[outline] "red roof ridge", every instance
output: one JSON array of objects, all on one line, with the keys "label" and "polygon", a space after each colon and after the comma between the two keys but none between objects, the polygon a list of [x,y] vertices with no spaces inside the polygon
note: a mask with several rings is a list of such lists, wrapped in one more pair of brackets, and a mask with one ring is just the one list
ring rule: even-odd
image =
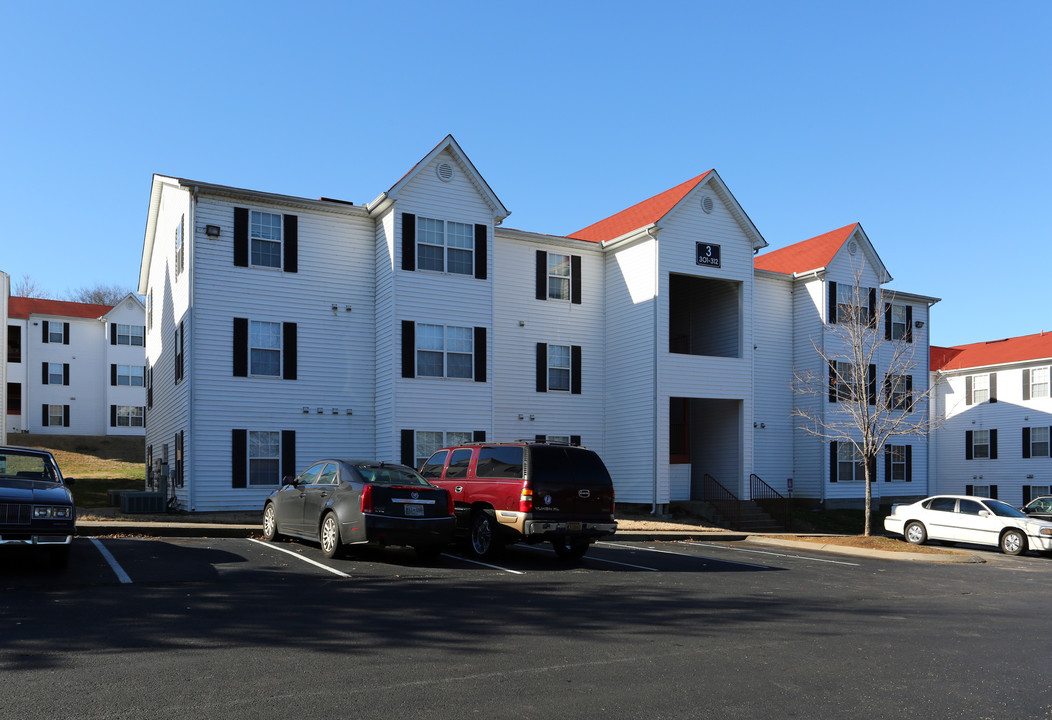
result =
[{"label": "red roof ridge", "polygon": [[630,232],[658,222],[674,208],[678,203],[707,177],[714,170],[709,170],[676,186],[566,236],[570,238],[592,242],[603,242],[620,237]]}]

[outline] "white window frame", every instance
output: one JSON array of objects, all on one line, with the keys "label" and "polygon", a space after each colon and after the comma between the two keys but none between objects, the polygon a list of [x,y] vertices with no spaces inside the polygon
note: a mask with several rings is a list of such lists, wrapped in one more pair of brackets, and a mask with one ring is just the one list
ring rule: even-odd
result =
[{"label": "white window frame", "polygon": [[[837,482],[854,482],[865,483],[865,462],[860,453],[853,443],[841,441],[837,446]],[[845,467],[850,467],[852,471],[849,477],[844,471]]]},{"label": "white window frame", "polygon": [[145,387],[145,374],[143,366],[139,365],[117,365],[117,386],[140,387]]},{"label": "white window frame", "polygon": [[62,427],[65,423],[65,415],[64,406],[60,404],[49,404],[48,409],[48,427]]},{"label": "white window frame", "polygon": [[272,268],[280,270],[283,266],[283,215],[266,211],[250,210],[249,225],[249,265],[255,267]]},{"label": "white window frame", "polygon": [[153,320],[153,290],[151,287],[147,296],[147,330],[152,330]]},{"label": "white window frame", "polygon": [[177,279],[184,269],[184,224],[185,216],[181,216],[180,220],[175,229],[175,275]]},{"label": "white window frame", "polygon": [[891,304],[891,340],[902,340],[908,337],[907,310],[907,305]]},{"label": "white window frame", "polygon": [[[972,437],[972,459],[990,459],[990,432],[987,428],[983,430],[974,430]],[[982,448],[982,454],[980,454],[980,448]]]},{"label": "white window frame", "polygon": [[[570,393],[572,386],[572,345],[559,345],[549,344],[547,348],[547,390],[552,391]],[[552,356],[554,350],[565,351],[565,365],[559,364],[560,358]],[[560,377],[565,371],[565,388],[554,381],[554,377]]]},{"label": "white window frame", "polygon": [[[421,216],[416,217],[417,269],[427,271],[470,276],[474,275],[475,248],[474,243],[474,228],[472,224]],[[433,254],[435,248],[439,248],[442,260],[440,268],[430,253],[423,252],[431,249]],[[466,264],[457,261],[461,253],[467,256]]]},{"label": "white window frame", "polygon": [[889,445],[891,472],[890,482],[906,482],[907,473],[906,445]]},{"label": "white window frame", "polygon": [[[428,323],[417,323],[415,337],[416,346],[415,350],[416,372],[417,377],[474,380],[474,327],[469,327]],[[441,356],[441,371],[437,374],[427,367],[430,363],[421,362],[422,353],[434,360],[433,356]],[[464,358],[468,359],[466,373],[450,375],[450,359],[458,359],[457,367],[463,367]],[[459,340],[451,337],[450,330],[457,331],[453,334],[462,336]],[[457,342],[466,343],[467,349],[462,345]]]},{"label": "white window frame", "polygon": [[419,468],[436,452],[441,448],[472,443],[473,433],[469,431],[415,430],[414,435],[415,468]]},{"label": "white window frame", "polygon": [[[868,298],[869,288],[857,287],[859,297],[855,297],[856,288],[853,284],[837,283],[837,323],[848,323],[857,321],[862,324],[868,324],[870,320]],[[856,300],[860,303],[856,309]]]},{"label": "white window frame", "polygon": [[117,406],[116,413],[117,427],[144,427],[145,409],[140,406]]},{"label": "white window frame", "polygon": [[64,385],[64,368],[63,363],[58,363],[48,362],[48,385]]},{"label": "white window frame", "polygon": [[990,484],[985,484],[983,485],[973,485],[972,490],[971,497],[977,497],[981,498],[992,499],[990,496]]},{"label": "white window frame", "polygon": [[[860,385],[854,375],[855,366],[851,362],[839,361],[835,361],[835,365],[837,377],[834,378],[835,386],[835,402],[853,402],[855,398],[852,390]],[[868,385],[864,388],[868,393]],[[862,382],[862,386],[867,385]]]},{"label": "white window frame", "polygon": [[1043,398],[1049,397],[1050,393],[1050,375],[1049,366],[1030,369],[1030,399]]},{"label": "white window frame", "polygon": [[[281,377],[282,371],[282,323],[258,320],[250,320],[248,345],[249,349],[249,375],[253,377]],[[272,352],[277,354],[276,370],[272,372],[264,372],[263,362],[264,356],[259,355],[260,365],[257,372],[257,353],[267,353],[266,357],[271,357]],[[276,327],[276,348],[262,343],[270,340],[259,334],[264,330],[265,325],[269,335],[273,334],[273,327]]]},{"label": "white window frame", "polygon": [[570,301],[572,296],[571,281],[571,256],[567,254],[549,253],[547,255],[547,273],[548,285],[547,296],[549,300]]},{"label": "white window frame", "polygon": [[[1048,426],[1032,426],[1030,429],[1030,458],[1048,458],[1052,452],[1052,438],[1050,438],[1050,431]],[[1043,436],[1043,439],[1034,439],[1038,434]],[[1041,453],[1035,449],[1043,445]]]},{"label": "white window frame", "polygon": [[907,381],[908,375],[904,374],[895,374],[887,376],[887,381],[890,385],[889,392],[889,404],[892,410],[908,410],[912,402],[911,394],[907,389],[908,386]]},{"label": "white window frame", "polygon": [[48,324],[48,342],[51,344],[60,344],[64,343],[65,336],[64,323],[62,322],[50,321]]},{"label": "white window frame", "polygon": [[989,402],[990,396],[990,374],[973,375],[972,382],[972,404],[979,404]]},{"label": "white window frame", "polygon": [[[247,442],[248,474],[246,480],[246,487],[274,487],[280,485],[281,475],[281,432],[276,430],[247,430]],[[260,463],[273,463],[273,480],[266,482],[253,482],[254,470],[253,466],[260,467]]]},{"label": "white window frame", "polygon": [[128,324],[116,324],[117,339],[116,344],[130,346],[145,347],[145,326],[132,325]]}]

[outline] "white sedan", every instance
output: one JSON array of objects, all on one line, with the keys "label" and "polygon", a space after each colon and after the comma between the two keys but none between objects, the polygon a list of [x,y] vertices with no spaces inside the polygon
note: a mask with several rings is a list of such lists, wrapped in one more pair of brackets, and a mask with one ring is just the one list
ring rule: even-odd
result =
[{"label": "white sedan", "polygon": [[1031,549],[1047,552],[1052,550],[1052,522],[1033,519],[1002,501],[970,496],[934,496],[909,504],[895,504],[883,525],[888,532],[904,536],[908,542],[919,545],[925,543],[927,539],[997,546],[1006,554],[1019,555]]}]

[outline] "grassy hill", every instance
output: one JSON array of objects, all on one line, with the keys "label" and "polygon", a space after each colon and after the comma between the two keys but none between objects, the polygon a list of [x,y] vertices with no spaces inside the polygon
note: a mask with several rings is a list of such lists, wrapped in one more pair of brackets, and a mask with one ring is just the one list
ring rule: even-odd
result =
[{"label": "grassy hill", "polygon": [[75,478],[77,482],[72,486],[75,504],[80,507],[105,507],[107,503],[107,490],[112,489],[140,490],[144,488],[145,474],[145,439],[140,437],[68,436],[33,434],[8,434],[8,444],[49,450],[55,457],[63,476]]}]

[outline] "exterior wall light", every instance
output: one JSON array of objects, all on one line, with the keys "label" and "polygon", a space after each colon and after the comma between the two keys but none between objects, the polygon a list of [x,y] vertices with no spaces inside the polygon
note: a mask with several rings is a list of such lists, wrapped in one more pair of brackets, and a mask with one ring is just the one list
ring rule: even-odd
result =
[{"label": "exterior wall light", "polygon": [[214,239],[220,237],[221,231],[220,226],[208,224],[205,229],[207,236]]}]

